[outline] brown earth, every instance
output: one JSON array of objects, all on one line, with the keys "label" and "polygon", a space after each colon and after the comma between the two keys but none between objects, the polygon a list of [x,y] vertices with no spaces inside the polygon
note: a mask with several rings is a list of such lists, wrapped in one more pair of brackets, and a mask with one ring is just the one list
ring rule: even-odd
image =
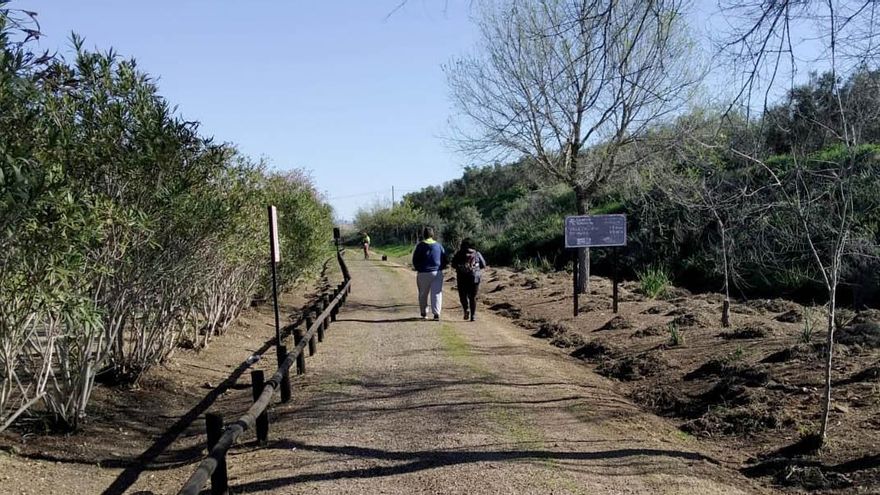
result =
[{"label": "brown earth", "polygon": [[[565,350],[544,344],[499,316],[484,311],[474,323],[459,320],[454,294],[447,286],[444,319],[440,323],[416,318],[414,276],[402,266],[378,261],[351,260],[355,291],[315,357],[308,359],[308,375],[294,379],[294,401],[272,406],[269,445],[258,447],[249,432],[228,456],[233,493],[685,493],[689,494],[774,493],[738,472],[742,455],[682,433],[675,421],[648,413],[621,394],[620,382],[599,376]],[[271,335],[270,314],[262,309],[252,315],[251,327],[237,330],[188,362],[180,355],[176,362],[187,370],[160,370],[155,375],[167,378],[164,385],[140,392],[118,392],[118,402],[101,401],[112,413],[75,436],[50,440],[34,437],[15,442],[20,453],[0,456],[0,473],[4,493],[174,493],[204,453],[201,415],[152,462],[135,457],[153,444],[210,390],[192,393],[208,375],[217,383]],[[210,407],[231,418],[247,409],[251,399],[245,376]],[[64,455],[58,462],[36,459],[41,448],[46,457]],[[267,356],[258,364],[267,369],[273,360]],[[214,370],[194,380],[197,369]]]},{"label": "brown earth", "polygon": [[[641,295],[635,282],[621,284],[619,315],[611,313],[611,282],[598,276],[591,279],[591,294],[581,297],[581,311],[577,319],[572,316],[572,293],[570,273],[547,274],[500,269],[489,272],[483,285],[484,303],[528,330],[581,359],[594,370],[617,381],[616,390],[647,409],[671,419],[681,432],[723,449],[730,460],[742,464],[742,471],[770,485],[843,493],[880,493],[880,325],[880,314],[875,309],[856,314],[843,310],[835,350],[833,406],[828,445],[815,455],[805,455],[797,443],[819,425],[825,333],[822,308],[807,308],[782,299],[748,301],[732,304],[731,328],[721,328],[721,294],[692,295],[679,288],[663,300],[652,300]],[[814,325],[810,339],[804,338],[805,313]]]}]

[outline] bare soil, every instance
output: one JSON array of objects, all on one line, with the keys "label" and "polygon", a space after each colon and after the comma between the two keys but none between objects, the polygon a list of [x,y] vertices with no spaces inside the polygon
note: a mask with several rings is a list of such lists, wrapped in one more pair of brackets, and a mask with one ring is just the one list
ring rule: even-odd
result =
[{"label": "bare soil", "polygon": [[[572,313],[572,292],[570,274],[524,273],[498,268],[487,275],[482,288],[484,304],[554,345],[563,347],[598,373],[618,381],[617,390],[646,409],[671,420],[682,432],[722,449],[747,474],[770,486],[834,493],[880,493],[880,312],[872,310],[862,312],[842,311],[835,350],[833,405],[828,444],[818,452],[809,452],[802,441],[819,426],[825,332],[822,307],[807,308],[783,299],[743,301],[732,303],[731,328],[721,328],[721,294],[691,294],[675,287],[667,297],[655,301],[642,296],[635,282],[624,282],[620,289],[619,315],[611,312],[611,282],[604,278],[592,277],[590,295],[581,297],[581,313],[575,318]],[[805,338],[805,318],[812,322],[812,334]]]}]

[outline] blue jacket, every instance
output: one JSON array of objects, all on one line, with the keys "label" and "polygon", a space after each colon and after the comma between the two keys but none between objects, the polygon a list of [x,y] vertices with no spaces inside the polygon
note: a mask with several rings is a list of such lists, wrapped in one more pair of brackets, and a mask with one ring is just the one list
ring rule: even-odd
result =
[{"label": "blue jacket", "polygon": [[443,246],[439,243],[432,239],[426,239],[418,244],[413,252],[412,263],[414,268],[419,272],[432,272],[442,270],[447,264],[447,257]]}]

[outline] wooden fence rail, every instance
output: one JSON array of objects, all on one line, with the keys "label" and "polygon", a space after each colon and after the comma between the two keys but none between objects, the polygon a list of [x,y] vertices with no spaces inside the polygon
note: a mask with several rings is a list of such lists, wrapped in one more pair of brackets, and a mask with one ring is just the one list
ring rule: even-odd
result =
[{"label": "wooden fence rail", "polygon": [[335,288],[332,297],[325,294],[318,303],[319,314],[313,315],[310,310],[305,313],[306,329],[304,333],[296,324],[285,328],[281,335],[294,335],[295,347],[288,352],[282,342],[277,342],[279,367],[267,382],[261,370],[252,371],[253,404],[243,416],[233,423],[224,425],[222,415],[206,413],[208,454],[178,493],[182,495],[197,495],[211,479],[211,495],[224,495],[229,493],[226,454],[242,433],[255,427],[259,444],[265,444],[268,438],[269,421],[266,410],[276,391],[280,390],[282,402],[288,402],[291,396],[289,370],[295,362],[298,375],[305,372],[305,350],[308,345],[310,356],[316,352],[316,340],[322,341],[331,321],[335,321],[339,310],[344,305],[351,290],[351,278],[341,252],[337,250],[337,258],[345,281]]}]

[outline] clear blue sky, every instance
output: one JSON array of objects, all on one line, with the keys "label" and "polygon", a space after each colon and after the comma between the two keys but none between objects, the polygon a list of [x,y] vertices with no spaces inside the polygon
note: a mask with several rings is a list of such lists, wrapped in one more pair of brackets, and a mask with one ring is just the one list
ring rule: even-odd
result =
[{"label": "clear blue sky", "polygon": [[[440,137],[446,133],[451,110],[442,64],[473,49],[478,36],[471,20],[474,0],[409,0],[398,10],[401,0],[251,0],[243,3],[226,0],[39,0],[16,0],[11,6],[38,11],[44,37],[40,44],[46,49],[68,51],[71,30],[85,37],[88,48],[114,48],[124,56],[136,58],[142,68],[158,78],[161,91],[186,119],[201,121],[203,132],[222,142],[233,142],[249,156],[266,158],[275,169],[303,168],[311,172],[319,190],[325,194],[341,219],[351,219],[358,207],[389,201],[393,185],[398,195],[458,177],[467,163],[464,157],[449,150]],[[708,47],[707,38],[727,27],[713,0],[697,0],[691,15],[694,34]],[[715,98],[734,89],[728,68],[718,67],[706,82]]]},{"label": "clear blue sky", "polygon": [[244,2],[196,0],[175,1],[63,0],[29,1],[15,1],[11,6],[38,11],[44,36],[42,48],[68,50],[71,30],[85,36],[87,47],[114,48],[124,56],[135,58],[143,69],[159,78],[162,95],[178,107],[184,118],[201,121],[203,132],[221,141],[234,142],[247,155],[267,158],[277,170],[300,167],[311,171],[319,190],[326,193],[340,218],[351,219],[358,206],[389,199],[392,184],[400,194],[459,176],[465,159],[449,150],[442,141],[450,111],[446,82],[440,64],[473,48],[476,37],[467,1],[413,0],[386,19],[400,0],[279,1],[261,0]]}]

